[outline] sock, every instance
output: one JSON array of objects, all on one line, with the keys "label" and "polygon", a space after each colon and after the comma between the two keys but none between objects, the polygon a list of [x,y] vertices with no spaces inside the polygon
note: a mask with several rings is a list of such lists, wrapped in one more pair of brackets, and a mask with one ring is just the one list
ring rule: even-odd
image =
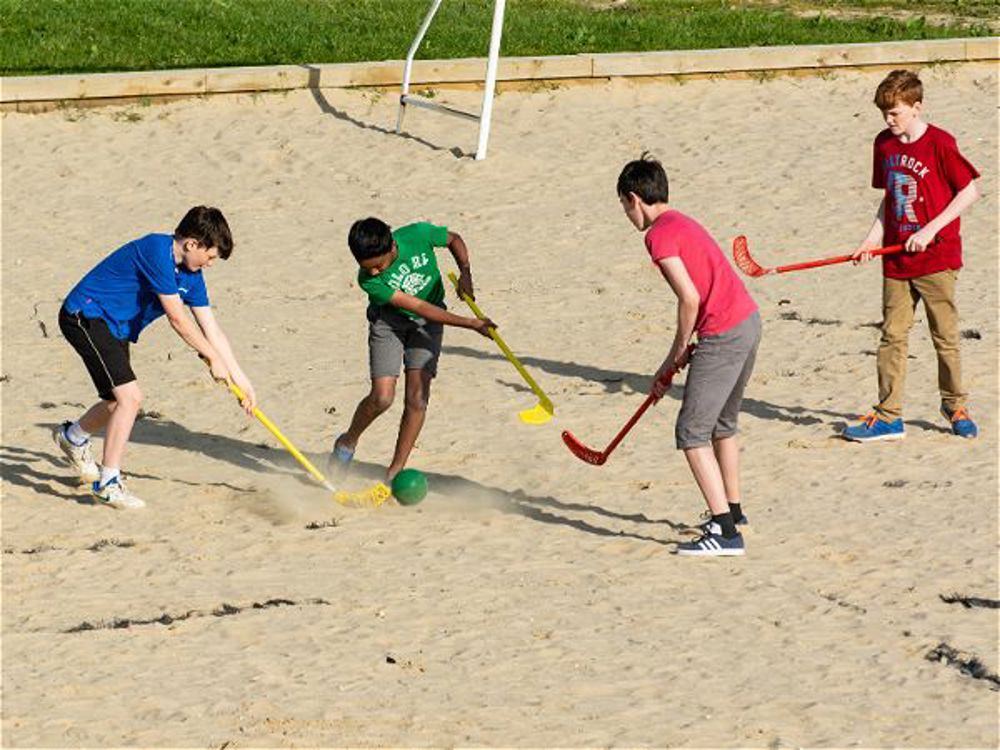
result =
[{"label": "sock", "polygon": [[102,465],[100,479],[97,487],[103,487],[113,480],[119,478],[120,474],[120,470],[115,467],[109,467],[103,466]]},{"label": "sock", "polygon": [[735,522],[739,521],[743,516],[740,501],[734,502],[729,502],[729,511],[731,515]]},{"label": "sock", "polygon": [[729,512],[717,515],[713,514],[712,517],[712,521],[720,526],[724,537],[729,538],[735,537],[738,533],[736,529],[732,514]]},{"label": "sock", "polygon": [[84,431],[80,426],[79,422],[77,420],[67,427],[64,432],[66,438],[74,445],[78,447],[83,445],[90,439],[90,434]]}]

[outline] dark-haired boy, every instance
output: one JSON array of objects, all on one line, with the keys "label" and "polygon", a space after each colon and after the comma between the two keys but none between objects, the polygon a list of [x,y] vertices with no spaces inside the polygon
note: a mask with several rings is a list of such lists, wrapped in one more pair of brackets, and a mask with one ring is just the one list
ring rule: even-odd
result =
[{"label": "dark-haired boy", "polygon": [[960,331],[955,295],[958,272],[963,265],[959,215],[980,197],[974,180],[980,175],[961,153],[953,135],[922,120],[923,87],[918,75],[908,70],[894,70],[878,85],[874,100],[888,126],[875,138],[872,186],[885,192],[870,230],[854,255],[857,263],[872,259],[869,251],[881,245],[904,244],[905,252],[883,256],[882,334],[877,354],[878,402],[860,424],[845,428],[842,437],[857,442],[900,440],[906,436],[902,415],[909,335],[917,302],[922,300],[938,362],[938,382],[943,416],[949,421],[952,433],[964,438],[975,438],[979,430],[965,407],[967,395],[961,384]]},{"label": "dark-haired boy", "polygon": [[[744,390],[751,374],[761,335],[759,310],[716,242],[697,221],[668,206],[669,188],[666,172],[659,162],[644,155],[624,167],[617,181],[617,194],[627,217],[639,231],[644,231],[647,251],[678,299],[677,324],[671,348],[655,376],[651,392],[661,397],[665,391],[659,377],[690,365],[675,429],[676,448],[682,450],[712,516],[701,528],[701,538],[677,545],[677,554],[699,556],[732,556],[745,554],[744,540],[737,527],[747,523],[741,505],[739,450],[736,436],[738,418]],[[698,346],[689,357],[689,344],[695,333],[698,337]]]},{"label": "dark-haired boy", "polygon": [[357,282],[368,297],[370,392],[359,402],[348,430],[335,439],[331,460],[346,465],[351,461],[361,435],[374,420],[392,405],[401,365],[405,371],[405,400],[394,455],[385,473],[389,483],[404,467],[424,423],[432,379],[436,374],[445,325],[471,329],[488,338],[488,327],[495,327],[493,321],[455,315],[445,310],[445,292],[435,253],[436,248],[448,247],[460,271],[459,286],[462,293],[474,297],[468,249],[459,234],[429,223],[414,223],[393,231],[384,221],[371,217],[354,222],[349,232],[348,245],[359,266]]},{"label": "dark-haired boy", "polygon": [[[53,439],[101,503],[119,509],[139,509],[146,504],[127,489],[120,474],[125,449],[143,397],[130,363],[130,343],[136,343],[142,330],[164,313],[177,334],[207,361],[214,379],[234,382],[247,394],[243,405],[249,414],[257,403],[253,387],[239,365],[227,339],[212,312],[202,271],[220,257],[227,260],[233,249],[232,235],[223,214],[217,209],[198,205],[188,211],[172,234],[150,234],[123,245],[94,267],[68,294],[59,312],[60,330],[82,359],[101,399],[75,422],[64,422],[54,430]],[[99,468],[91,453],[90,435],[105,429],[102,461]],[[184,305],[190,306],[194,321],[184,311]]]}]

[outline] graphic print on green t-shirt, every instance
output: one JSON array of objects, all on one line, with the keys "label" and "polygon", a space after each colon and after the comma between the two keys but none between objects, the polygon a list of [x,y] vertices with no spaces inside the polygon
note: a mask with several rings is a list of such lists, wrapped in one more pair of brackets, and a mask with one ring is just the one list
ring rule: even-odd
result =
[{"label": "graphic print on green t-shirt", "polygon": [[[358,282],[361,289],[367,293],[370,303],[374,305],[386,305],[396,290],[444,308],[445,291],[436,259],[435,248],[447,246],[447,228],[423,222],[404,226],[392,232],[398,251],[398,257],[389,267],[377,276],[371,276],[363,269],[359,269]],[[411,318],[420,317],[400,308],[400,312]]]}]

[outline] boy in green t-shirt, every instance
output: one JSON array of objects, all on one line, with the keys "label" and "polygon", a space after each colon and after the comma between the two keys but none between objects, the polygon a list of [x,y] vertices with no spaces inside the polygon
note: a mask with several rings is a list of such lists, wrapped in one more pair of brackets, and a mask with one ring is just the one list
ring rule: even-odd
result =
[{"label": "boy in green t-shirt", "polygon": [[429,223],[409,224],[393,232],[387,224],[375,217],[355,221],[349,233],[348,245],[359,266],[358,285],[368,296],[369,352],[371,391],[358,405],[348,430],[336,438],[330,460],[349,465],[361,435],[374,420],[392,405],[401,364],[405,371],[405,403],[393,458],[385,476],[389,482],[403,469],[424,422],[432,378],[436,375],[444,324],[472,329],[489,338],[488,328],[496,326],[491,320],[458,316],[445,310],[443,281],[436,261],[435,248],[448,247],[460,270],[459,286],[462,293],[474,296],[467,246],[458,234]]}]

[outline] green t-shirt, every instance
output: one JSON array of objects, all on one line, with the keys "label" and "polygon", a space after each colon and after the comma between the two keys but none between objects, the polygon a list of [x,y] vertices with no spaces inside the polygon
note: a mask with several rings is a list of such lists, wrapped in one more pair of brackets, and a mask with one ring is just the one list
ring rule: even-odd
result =
[{"label": "green t-shirt", "polygon": [[[448,233],[446,227],[420,222],[401,227],[392,233],[398,249],[398,257],[389,267],[377,276],[371,276],[363,269],[359,269],[358,282],[361,289],[366,292],[372,305],[387,305],[394,292],[399,291],[443,308],[445,295],[444,287],[436,259],[435,248],[447,246]],[[398,310],[412,319],[420,317],[406,310]]]}]

